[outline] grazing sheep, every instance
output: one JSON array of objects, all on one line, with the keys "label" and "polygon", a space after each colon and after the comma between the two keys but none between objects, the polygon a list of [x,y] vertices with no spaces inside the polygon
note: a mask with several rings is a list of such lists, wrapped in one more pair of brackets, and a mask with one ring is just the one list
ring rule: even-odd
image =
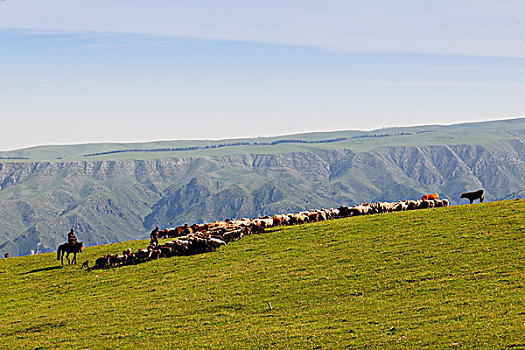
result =
[{"label": "grazing sheep", "polygon": [[109,265],[112,266],[119,266],[126,263],[127,257],[129,256],[125,255],[121,256],[118,254],[114,254],[116,255],[110,255],[109,260]]},{"label": "grazing sheep", "polygon": [[[337,209],[314,209],[307,211],[299,211],[293,214],[279,214],[251,219],[229,219],[202,224],[185,225],[173,228],[165,229],[159,232],[162,237],[176,237],[176,239],[154,247],[150,245],[145,249],[140,249],[136,252],[131,252],[130,248],[124,250],[122,256],[118,254],[112,255],[108,254],[96,260],[95,268],[118,266],[125,264],[134,263],[176,255],[187,255],[213,251],[217,248],[236,239],[240,239],[245,235],[261,233],[267,228],[285,225],[295,225],[332,219],[391,212],[430,208],[435,207],[445,207],[449,205],[449,201],[445,199],[439,201],[439,197],[436,193],[424,195],[422,200],[408,200],[393,202],[364,203],[350,207],[342,206]],[[483,190],[473,192],[481,197],[479,201],[483,201]],[[472,198],[467,195],[473,193],[462,193],[462,198]]]},{"label": "grazing sheep", "polygon": [[163,229],[165,230],[158,231],[158,237],[161,238],[168,238],[169,229]]},{"label": "grazing sheep", "polygon": [[363,215],[367,215],[371,213],[372,209],[370,206],[366,205],[361,205],[359,206],[353,206],[353,207],[349,209],[351,216]]},{"label": "grazing sheep", "polygon": [[407,203],[407,210],[413,210],[418,209],[419,205],[420,205],[420,201],[416,201],[410,200]]},{"label": "grazing sheep", "polygon": [[110,266],[110,259],[111,255],[109,254],[108,253],[107,255],[97,258],[95,262],[95,268],[102,268],[108,266]]},{"label": "grazing sheep", "polygon": [[319,220],[319,215],[318,213],[314,211],[311,211],[306,214],[306,215],[308,218],[309,222],[318,222]]},{"label": "grazing sheep", "polygon": [[433,208],[435,205],[433,200],[422,200],[420,203],[419,209],[422,209]]},{"label": "grazing sheep", "polygon": [[209,238],[207,241],[210,246],[214,249],[221,246],[226,244],[226,242],[222,240],[215,238]]},{"label": "grazing sheep", "polygon": [[392,208],[393,211],[404,211],[408,210],[408,206],[405,202],[401,202],[401,201],[399,202],[394,204]]},{"label": "grazing sheep", "polygon": [[449,205],[449,201],[446,199],[442,199],[444,200],[437,200],[433,201],[435,202],[435,207],[447,207]]},{"label": "grazing sheep", "polygon": [[148,260],[151,256],[152,249],[149,247],[146,249],[139,249],[135,256],[137,260]]},{"label": "grazing sheep", "polygon": [[169,246],[165,245],[159,247],[161,251],[161,257],[170,257],[172,254],[173,249]]},{"label": "grazing sheep", "polygon": [[343,218],[345,217],[349,217],[351,214],[350,207],[346,206],[340,206],[338,209],[339,213],[339,217]]},{"label": "grazing sheep", "polygon": [[160,258],[162,253],[161,249],[155,249],[151,250],[150,258],[152,259],[156,259]]},{"label": "grazing sheep", "polygon": [[275,227],[283,225],[284,221],[284,219],[283,215],[274,215],[272,219],[273,219],[273,226]]},{"label": "grazing sheep", "polygon": [[248,226],[250,234],[251,233],[260,233],[264,231],[264,228],[261,224],[256,222],[253,222]]}]

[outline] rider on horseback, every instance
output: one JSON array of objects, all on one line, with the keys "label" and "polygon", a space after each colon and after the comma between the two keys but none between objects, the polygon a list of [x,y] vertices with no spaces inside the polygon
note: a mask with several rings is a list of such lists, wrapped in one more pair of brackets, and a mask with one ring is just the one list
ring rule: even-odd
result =
[{"label": "rider on horseback", "polygon": [[71,228],[70,232],[68,234],[68,243],[72,245],[76,245],[78,242],[77,238],[74,231],[74,228]]}]

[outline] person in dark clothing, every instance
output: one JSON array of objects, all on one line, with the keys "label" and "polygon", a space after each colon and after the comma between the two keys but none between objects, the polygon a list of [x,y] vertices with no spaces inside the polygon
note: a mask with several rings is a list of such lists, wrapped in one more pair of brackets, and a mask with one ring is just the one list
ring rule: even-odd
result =
[{"label": "person in dark clothing", "polygon": [[158,239],[159,233],[159,227],[157,227],[151,232],[150,236],[151,240],[150,241],[150,245],[159,245]]},{"label": "person in dark clothing", "polygon": [[74,228],[71,228],[70,232],[68,234],[68,243],[71,244],[77,244],[78,241],[74,231]]}]

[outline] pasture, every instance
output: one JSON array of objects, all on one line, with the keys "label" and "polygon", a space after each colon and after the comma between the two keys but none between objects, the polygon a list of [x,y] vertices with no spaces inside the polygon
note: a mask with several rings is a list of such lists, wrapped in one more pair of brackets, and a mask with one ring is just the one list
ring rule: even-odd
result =
[{"label": "pasture", "polygon": [[346,348],[359,349],[382,348],[487,348],[525,348],[525,288],[525,200],[508,201],[362,216],[289,227],[274,228],[262,234],[247,236],[210,253],[161,259],[137,265],[87,271],[79,268],[82,261],[89,260],[92,265],[97,257],[107,253],[118,253],[129,247],[134,250],[147,245],[148,240],[126,242],[86,248],[78,258],[78,265],[60,267],[55,253],[0,260],[0,347],[35,349],[76,348],[279,348]]}]

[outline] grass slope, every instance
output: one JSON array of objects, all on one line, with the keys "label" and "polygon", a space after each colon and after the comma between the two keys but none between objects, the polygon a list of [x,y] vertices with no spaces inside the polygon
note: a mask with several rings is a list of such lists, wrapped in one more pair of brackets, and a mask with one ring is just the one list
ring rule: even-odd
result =
[{"label": "grass slope", "polygon": [[[254,348],[408,348],[525,348],[524,323],[525,200],[509,201],[343,219],[314,224],[276,229],[231,243],[215,252],[201,255],[163,259],[138,265],[102,270],[85,271],[76,266],[57,267],[54,254],[49,254],[0,260],[0,336],[3,344],[13,348]],[[102,254],[118,252],[129,246],[134,249],[146,245],[146,240],[87,248],[78,261],[93,260]]]}]

